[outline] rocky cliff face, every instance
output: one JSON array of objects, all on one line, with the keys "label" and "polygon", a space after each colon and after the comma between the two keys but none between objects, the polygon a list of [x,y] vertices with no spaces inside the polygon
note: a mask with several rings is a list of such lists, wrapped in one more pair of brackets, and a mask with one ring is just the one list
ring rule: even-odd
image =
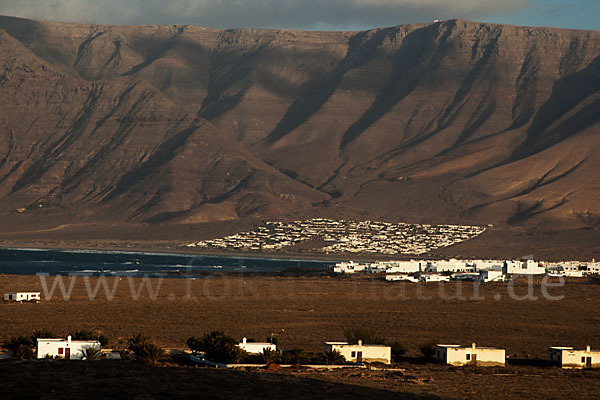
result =
[{"label": "rocky cliff face", "polygon": [[425,25],[409,25],[363,32],[305,32],[270,30],[216,30],[185,26],[150,26],[126,27],[48,23],[2,17],[0,21],[0,207],[5,215],[25,207],[25,214],[42,218],[53,213],[68,221],[202,222],[250,217],[321,213],[395,220],[577,226],[598,224],[600,189],[597,173],[600,163],[600,32],[504,26],[453,20]]}]

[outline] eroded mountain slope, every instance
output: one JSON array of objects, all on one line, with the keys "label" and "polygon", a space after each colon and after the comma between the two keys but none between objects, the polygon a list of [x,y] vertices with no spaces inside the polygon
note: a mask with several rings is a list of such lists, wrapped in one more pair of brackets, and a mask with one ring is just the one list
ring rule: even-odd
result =
[{"label": "eroded mountain slope", "polygon": [[600,189],[597,179],[600,107],[600,32],[506,26],[454,20],[357,32],[309,32],[237,29],[223,31],[187,26],[150,26],[128,27],[50,23],[1,17],[0,78],[2,133],[0,140],[0,201],[6,212],[23,207],[63,210],[74,219],[165,222],[190,222],[322,212],[419,221],[509,224],[596,225],[600,214]]}]

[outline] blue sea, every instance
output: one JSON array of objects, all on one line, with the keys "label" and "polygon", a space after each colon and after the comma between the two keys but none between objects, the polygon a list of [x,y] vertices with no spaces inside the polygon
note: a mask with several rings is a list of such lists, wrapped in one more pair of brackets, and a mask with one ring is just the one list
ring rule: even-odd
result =
[{"label": "blue sea", "polygon": [[334,261],[233,256],[130,252],[81,250],[52,250],[7,248],[0,250],[0,274],[36,275],[40,273],[52,275],[76,275],[145,276],[159,276],[178,277],[201,276],[213,273],[246,273],[250,274],[315,273],[327,271]]}]

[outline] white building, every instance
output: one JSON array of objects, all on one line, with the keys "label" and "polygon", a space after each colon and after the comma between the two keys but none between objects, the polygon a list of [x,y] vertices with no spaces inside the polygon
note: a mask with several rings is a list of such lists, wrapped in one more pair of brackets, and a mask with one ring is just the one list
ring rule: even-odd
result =
[{"label": "white building", "polygon": [[504,273],[508,275],[514,275],[512,274],[521,275],[542,275],[546,273],[546,269],[537,262],[533,260],[517,261],[511,261],[505,261]]},{"label": "white building", "polygon": [[248,342],[246,337],[241,340],[243,341],[238,344],[239,348],[245,351],[250,354],[262,354],[265,349],[269,349],[276,352],[276,345],[271,343],[262,342]]},{"label": "white building", "polygon": [[480,277],[480,273],[456,273],[451,275],[451,280],[462,281],[478,281]]},{"label": "white building", "polygon": [[547,267],[547,275],[551,277],[561,277],[580,278],[584,278],[584,271],[580,270],[566,269],[563,266],[559,265],[557,266]]},{"label": "white building", "polygon": [[[385,267],[385,272],[394,274],[401,273],[416,273],[421,271],[426,268],[426,262],[411,260],[409,261],[400,261],[380,262],[375,264],[382,265]],[[378,268],[381,269],[381,267]]]},{"label": "white building", "polygon": [[441,260],[437,261],[429,262],[427,270],[433,272],[475,272],[475,266],[471,263],[464,260],[451,259],[449,260]]},{"label": "white building", "polygon": [[479,272],[479,281],[484,282],[492,282],[499,281],[501,282],[505,280],[505,276],[501,270],[484,270]]},{"label": "white building", "polygon": [[600,351],[592,351],[589,345],[585,350],[578,350],[571,347],[551,347],[548,352],[549,360],[563,368],[600,368]]},{"label": "white building", "polygon": [[49,356],[53,358],[58,357],[73,360],[80,360],[84,358],[84,350],[91,348],[95,348],[100,350],[100,345],[99,341],[93,340],[72,340],[70,334],[66,339],[40,338],[37,339],[37,350],[36,355],[39,360]]},{"label": "white building", "polygon": [[379,362],[387,364],[391,364],[391,346],[363,344],[360,339],[357,344],[350,344],[346,342],[325,342],[324,347],[324,351],[333,351],[337,350],[345,357],[346,361],[358,363],[369,362]]},{"label": "white building", "polygon": [[595,262],[595,260],[591,261],[593,262],[587,264],[587,274],[600,274],[600,263]]},{"label": "white building", "polygon": [[504,267],[504,261],[492,260],[476,260],[473,262],[477,271],[487,271],[491,270],[496,271],[502,271]]},{"label": "white building", "polygon": [[4,294],[4,300],[7,301],[14,301],[18,302],[29,301],[41,301],[40,292],[10,292]]},{"label": "white building", "polygon": [[406,274],[386,274],[386,281],[406,281],[415,283],[419,282],[419,279],[414,276]]},{"label": "white building", "polygon": [[449,282],[451,277],[442,275],[437,274],[424,274],[419,277],[420,282]]},{"label": "white building", "polygon": [[499,349],[488,347],[477,347],[475,343],[470,346],[450,345],[438,344],[436,347],[436,358],[446,364],[457,366],[461,366],[471,364],[481,366],[505,366],[506,358],[504,349]]},{"label": "white building", "polygon": [[361,264],[352,261],[348,262],[342,262],[338,263],[334,266],[333,271],[335,273],[350,274],[360,272],[364,272],[367,268],[367,264]]}]

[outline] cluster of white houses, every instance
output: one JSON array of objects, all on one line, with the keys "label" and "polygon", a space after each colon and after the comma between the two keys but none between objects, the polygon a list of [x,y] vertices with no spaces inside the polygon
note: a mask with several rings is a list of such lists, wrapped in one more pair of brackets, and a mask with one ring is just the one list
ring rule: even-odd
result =
[{"label": "cluster of white houses", "polygon": [[407,224],[403,223],[395,224],[384,222],[334,220],[319,218],[309,220],[288,222],[268,222],[252,231],[239,233],[222,238],[201,241],[187,245],[193,248],[235,249],[257,251],[278,251],[310,240],[326,242],[325,246],[307,250],[318,253],[358,253],[381,254],[423,254],[433,250],[449,246],[472,239],[484,232],[485,228],[473,226]]},{"label": "cluster of white houses", "polygon": [[[474,343],[470,346],[449,345],[441,344],[437,345],[435,351],[435,355],[437,359],[446,364],[457,366],[471,365],[484,366],[504,366],[506,362],[505,350],[491,347],[479,347]],[[572,347],[551,347],[548,351],[548,360],[553,364],[565,368],[600,368],[600,351],[592,351],[589,345],[584,349],[576,349]]]},{"label": "cluster of white houses", "polygon": [[[465,346],[450,344],[438,344],[435,348],[435,358],[442,363],[455,366],[475,365],[484,367],[489,366],[506,366],[506,353],[504,349],[489,347],[480,347],[474,343],[469,346]],[[72,360],[81,360],[86,358],[89,349],[94,349],[100,352],[105,359],[120,359],[120,352],[112,349],[102,349],[99,340],[73,340],[70,335],[66,339],[48,338],[38,338],[36,342],[36,355],[37,359],[52,358],[60,358]],[[365,344],[360,340],[355,344],[344,342],[324,342],[324,352],[338,351],[344,357],[346,361],[353,364],[374,363],[392,364],[392,358],[391,347],[385,345]],[[576,349],[572,347],[551,347],[548,351],[548,359],[551,364],[566,368],[600,368],[600,351],[595,351],[588,346],[584,349]],[[237,346],[249,354],[260,355],[266,350],[277,351],[276,344],[265,342],[252,342],[244,338]],[[195,356],[194,360],[200,360]]]},{"label": "cluster of white houses", "polygon": [[504,261],[494,260],[463,260],[451,259],[433,261],[421,260],[399,261],[382,261],[371,263],[358,263],[353,261],[337,263],[331,270],[335,273],[343,274],[366,273],[379,273],[386,274],[387,281],[434,282],[456,280],[463,280],[484,282],[505,281],[507,277],[515,275],[542,275],[570,277],[582,277],[587,275],[600,274],[600,263],[592,262],[541,263],[533,260],[508,260]]}]

